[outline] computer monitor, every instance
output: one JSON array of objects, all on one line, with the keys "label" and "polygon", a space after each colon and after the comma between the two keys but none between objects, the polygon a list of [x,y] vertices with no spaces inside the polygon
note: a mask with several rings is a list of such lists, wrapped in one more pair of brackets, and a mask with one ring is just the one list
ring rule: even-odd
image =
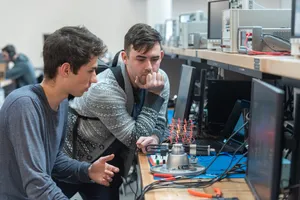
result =
[{"label": "computer monitor", "polygon": [[248,142],[249,145],[248,152],[246,180],[255,198],[261,200],[271,200],[278,199],[279,193],[281,173],[282,153],[282,149],[283,135],[282,131],[283,121],[283,113],[284,91],[269,84],[254,78],[252,84],[251,106],[250,115],[250,122]]},{"label": "computer monitor", "polygon": [[291,32],[292,37],[300,37],[300,0],[292,0],[292,18],[291,31],[292,33]]},{"label": "computer monitor", "polygon": [[[295,107],[294,130],[293,129],[295,143],[295,147],[292,151],[290,174],[290,179],[289,186],[291,187],[289,193],[289,200],[299,200],[300,198],[300,188],[298,187],[293,187],[291,186],[295,186],[300,183],[300,169],[299,171],[300,165],[300,158],[299,160],[300,154],[300,104],[296,102]],[[294,97],[294,101],[299,102],[300,102],[300,94],[296,93]]]},{"label": "computer monitor", "polygon": [[218,0],[214,1],[209,1],[208,4],[208,33],[207,38],[210,39],[221,39],[222,37],[222,11],[230,8],[230,4],[228,0]]},{"label": "computer monitor", "polygon": [[178,119],[184,120],[184,119],[188,120],[189,118],[190,110],[192,102],[193,95],[195,82],[196,76],[196,68],[192,66],[186,65],[183,64],[182,66],[178,92],[173,117],[176,119],[180,118]]},{"label": "computer monitor", "polygon": [[208,133],[211,135],[220,135],[221,131],[222,131],[237,100],[243,100],[250,101],[251,93],[251,81],[223,80],[207,80],[208,87],[207,98],[208,102],[207,106],[208,114]]}]

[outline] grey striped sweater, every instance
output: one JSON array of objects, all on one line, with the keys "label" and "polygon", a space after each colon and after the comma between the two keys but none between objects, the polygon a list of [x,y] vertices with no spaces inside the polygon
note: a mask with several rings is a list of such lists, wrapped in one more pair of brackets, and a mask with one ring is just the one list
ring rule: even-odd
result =
[{"label": "grey striped sweater", "polygon": [[[150,93],[146,94],[144,105],[138,118],[134,120],[131,115],[134,104],[134,98],[131,84],[124,65],[121,65],[122,73],[125,85],[125,92],[118,84],[112,72],[108,69],[97,75],[98,82],[91,87],[82,97],[76,98],[70,102],[70,106],[80,114],[85,116],[98,118],[101,120],[80,120],[78,129],[77,150],[77,159],[83,161],[91,162],[100,156],[112,143],[116,138],[122,142],[127,148],[121,155],[125,161],[125,176],[131,165],[134,154],[137,139],[141,136],[149,136],[155,134],[161,139],[166,138],[167,129],[166,128],[166,114],[170,88],[168,77],[164,71],[160,70],[159,72],[164,75],[165,85],[163,90],[160,96]],[[76,116],[69,112],[68,121],[68,132],[64,150],[68,155],[72,156],[72,131]]]}]

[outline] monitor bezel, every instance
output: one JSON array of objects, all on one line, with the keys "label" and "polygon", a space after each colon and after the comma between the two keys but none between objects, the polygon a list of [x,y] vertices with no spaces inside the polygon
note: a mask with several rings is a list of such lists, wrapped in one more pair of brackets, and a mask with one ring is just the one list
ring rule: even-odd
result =
[{"label": "monitor bezel", "polygon": [[[274,163],[276,163],[276,167],[275,165],[272,172],[271,196],[270,200],[272,199],[276,199],[279,197],[280,191],[281,170],[282,160],[283,136],[282,132],[283,128],[283,106],[284,92],[278,88],[260,80],[253,78],[252,83],[251,101],[250,108],[250,113],[252,110],[253,105],[254,107],[253,99],[254,89],[255,89],[254,85],[258,83],[262,86],[274,89],[278,89],[278,93],[277,98],[280,98],[277,100],[282,102],[282,107],[280,108],[277,107],[277,112],[281,112],[281,124],[276,124],[276,129],[279,130],[280,134],[276,134],[275,137],[275,144],[276,148],[274,152]],[[246,172],[245,180],[255,198],[256,199],[260,199],[257,193],[255,188],[251,182],[248,178],[248,168],[247,166]],[[249,135],[248,140],[249,148],[251,148],[251,143],[250,139],[251,131],[251,118],[250,120],[249,131]],[[249,165],[249,153],[247,156],[247,165],[248,167]],[[278,95],[281,94],[283,95]]]},{"label": "monitor bezel", "polygon": [[[185,77],[184,76],[183,71],[185,67],[190,67],[192,71],[191,72],[191,77],[187,99],[186,105],[185,106],[185,110],[182,117],[176,116],[179,114],[176,111],[178,107],[177,101],[174,108],[173,118],[177,120],[179,118],[182,120],[186,119],[187,120],[189,119],[190,111],[190,110],[192,103],[194,95],[194,91],[196,76],[196,67],[190,65],[182,64],[181,67],[181,73],[180,80]],[[179,84],[177,96],[178,95],[177,99],[178,98],[179,98],[180,83]]]}]

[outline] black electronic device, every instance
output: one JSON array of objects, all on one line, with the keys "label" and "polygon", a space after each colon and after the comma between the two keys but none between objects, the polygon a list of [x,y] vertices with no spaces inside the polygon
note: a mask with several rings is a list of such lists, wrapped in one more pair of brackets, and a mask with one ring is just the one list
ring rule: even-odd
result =
[{"label": "black electronic device", "polygon": [[[226,142],[227,142],[227,144],[223,150],[225,152],[235,152],[235,150],[241,146],[245,141],[246,135],[247,130],[245,125],[247,121],[245,117],[244,110],[249,110],[250,104],[250,102],[243,100],[237,100],[229,116],[224,129],[219,135],[220,135],[220,137],[216,139],[200,139],[196,141],[197,144],[204,145],[210,145],[217,153],[221,149]],[[228,138],[232,136],[232,134],[236,134],[228,141],[227,140]],[[240,153],[244,151],[244,148],[241,148],[239,152]]]},{"label": "black electronic device", "polygon": [[252,88],[250,118],[250,122],[248,142],[249,146],[248,151],[247,167],[246,180],[255,198],[259,200],[271,200],[278,199],[280,191],[280,185],[281,171],[282,157],[283,135],[282,131],[283,125],[283,113],[284,91],[269,84],[257,79],[252,79]]},{"label": "black electronic device", "polygon": [[207,128],[210,135],[220,136],[220,134],[225,127],[225,123],[226,123],[233,108],[237,100],[243,100],[250,101],[251,93],[251,81],[221,80],[208,80],[208,90],[207,94],[208,102],[207,106],[208,114],[208,126]]},{"label": "black electronic device", "polygon": [[186,65],[183,64],[182,66],[179,87],[175,106],[173,118],[175,119],[179,119],[184,120],[184,119],[188,120],[189,118],[190,110],[192,103],[194,91],[194,87],[196,78],[196,68],[192,66]]}]

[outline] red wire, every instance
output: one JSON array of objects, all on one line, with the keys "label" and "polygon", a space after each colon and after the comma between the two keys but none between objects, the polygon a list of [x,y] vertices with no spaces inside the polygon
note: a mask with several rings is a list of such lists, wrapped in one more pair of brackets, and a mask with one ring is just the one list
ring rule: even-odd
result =
[{"label": "red wire", "polygon": [[249,49],[247,44],[248,40],[248,37],[252,34],[248,34],[247,32],[246,37],[244,44],[247,50],[249,56],[250,55],[266,55],[279,56],[290,55],[291,52],[287,51],[288,52],[266,52],[256,51]]}]

